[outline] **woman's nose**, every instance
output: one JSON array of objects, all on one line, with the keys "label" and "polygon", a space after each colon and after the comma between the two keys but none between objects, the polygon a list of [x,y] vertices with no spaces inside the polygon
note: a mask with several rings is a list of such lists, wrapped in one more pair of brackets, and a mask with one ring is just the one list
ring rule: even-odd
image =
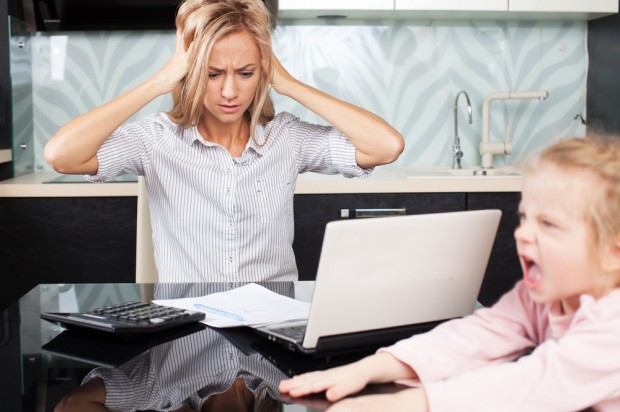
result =
[{"label": "woman's nose", "polygon": [[221,93],[224,98],[229,99],[235,98],[237,93],[237,87],[236,82],[234,76],[226,76],[226,77],[222,86],[222,90]]}]

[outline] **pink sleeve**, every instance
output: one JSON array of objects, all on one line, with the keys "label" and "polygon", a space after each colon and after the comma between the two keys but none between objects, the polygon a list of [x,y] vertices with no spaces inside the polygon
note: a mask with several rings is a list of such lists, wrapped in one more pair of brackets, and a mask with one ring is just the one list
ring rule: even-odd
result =
[{"label": "pink sleeve", "polygon": [[[509,351],[511,345],[500,338],[509,336],[505,325],[499,324],[498,339],[491,339],[478,348],[479,352],[492,353],[485,365],[485,356],[472,351],[475,361],[466,361],[451,353],[446,347],[457,347],[456,352],[462,354],[457,342],[435,342],[442,350],[438,353],[428,347],[418,354],[431,354],[433,359],[422,362],[424,372],[420,374],[429,403],[429,410],[433,412],[452,411],[470,411],[581,410],[594,405],[601,410],[620,410],[620,307],[620,290],[596,301],[590,297],[582,297],[581,307],[575,315],[568,330],[558,339],[550,338],[539,344],[533,352],[514,361],[499,362],[493,357]],[[460,363],[451,369],[457,373],[446,375],[443,356]],[[443,377],[434,372],[435,365],[444,366]],[[465,364],[469,365],[469,371],[462,370]],[[521,326],[515,325],[514,331],[518,332]],[[520,333],[513,333],[517,341]],[[504,360],[510,360],[512,356],[504,356]],[[414,369],[419,362],[413,361]]]},{"label": "pink sleeve", "polygon": [[533,348],[544,339],[543,331],[546,325],[539,318],[545,318],[544,310],[529,300],[520,283],[516,287],[501,298],[493,307],[480,309],[470,316],[444,323],[428,333],[414,336],[382,350],[387,351],[414,369],[423,382],[444,379],[487,364],[513,360],[529,348]]}]

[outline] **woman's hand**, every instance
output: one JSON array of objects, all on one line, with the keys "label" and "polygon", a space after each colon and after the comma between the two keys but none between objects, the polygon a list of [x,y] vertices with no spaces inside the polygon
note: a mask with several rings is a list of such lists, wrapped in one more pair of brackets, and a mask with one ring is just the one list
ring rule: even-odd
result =
[{"label": "woman's hand", "polygon": [[154,75],[154,79],[161,85],[163,94],[171,92],[178,83],[181,80],[187,75],[189,68],[188,57],[190,54],[193,43],[189,46],[187,50],[185,49],[183,33],[177,30],[176,35],[176,48],[174,53],[163,67]]},{"label": "woman's hand", "polygon": [[282,95],[288,96],[287,86],[296,82],[296,80],[283,66],[274,54],[272,52],[272,60],[273,72],[274,72],[271,84],[275,91]]}]

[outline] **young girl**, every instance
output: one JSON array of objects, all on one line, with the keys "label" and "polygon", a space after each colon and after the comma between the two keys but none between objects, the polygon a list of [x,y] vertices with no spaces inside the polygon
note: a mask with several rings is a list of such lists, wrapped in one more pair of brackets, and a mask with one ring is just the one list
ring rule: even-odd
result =
[{"label": "young girl", "polygon": [[433,411],[575,411],[592,407],[602,411],[620,411],[620,140],[588,138],[574,138],[551,145],[526,170],[519,209],[520,224],[515,233],[518,253],[523,271],[523,279],[493,307],[481,309],[470,316],[443,324],[428,333],[411,337],[353,364],[331,370],[306,374],[281,382],[280,391],[295,397],[325,390],[328,400],[337,401],[360,390],[367,384],[396,381],[415,386],[392,395],[361,396],[336,403],[330,410]]},{"label": "young girl", "polygon": [[[90,181],[105,181],[118,175],[129,174],[144,176],[150,207],[155,259],[160,282],[193,282],[208,281],[239,282],[298,279],[293,247],[293,197],[298,174],[310,171],[352,177],[367,177],[373,166],[393,162],[403,150],[404,144],[401,134],[376,115],[321,92],[293,78],[282,66],[272,53],[270,13],[262,0],[187,0],[181,4],[176,18],[177,36],[176,51],[167,64],[148,80],[113,100],[69,122],[54,135],[45,147],[45,158],[58,172],[90,175]],[[288,113],[275,114],[269,93],[271,87],[280,94],[291,98],[329,122],[330,126],[309,124]],[[170,112],[152,115],[128,124],[123,123],[155,98],[172,92],[173,106]]]}]

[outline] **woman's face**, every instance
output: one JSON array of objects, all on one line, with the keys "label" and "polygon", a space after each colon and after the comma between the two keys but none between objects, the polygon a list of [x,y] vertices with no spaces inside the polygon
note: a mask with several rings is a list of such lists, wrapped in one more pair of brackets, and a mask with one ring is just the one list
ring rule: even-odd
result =
[{"label": "woman's face", "polygon": [[244,114],[253,101],[262,71],[260,51],[252,36],[244,30],[226,36],[215,43],[209,61],[209,75],[204,102],[205,109],[204,118],[206,122],[211,122],[214,127],[235,125],[242,121]]}]

